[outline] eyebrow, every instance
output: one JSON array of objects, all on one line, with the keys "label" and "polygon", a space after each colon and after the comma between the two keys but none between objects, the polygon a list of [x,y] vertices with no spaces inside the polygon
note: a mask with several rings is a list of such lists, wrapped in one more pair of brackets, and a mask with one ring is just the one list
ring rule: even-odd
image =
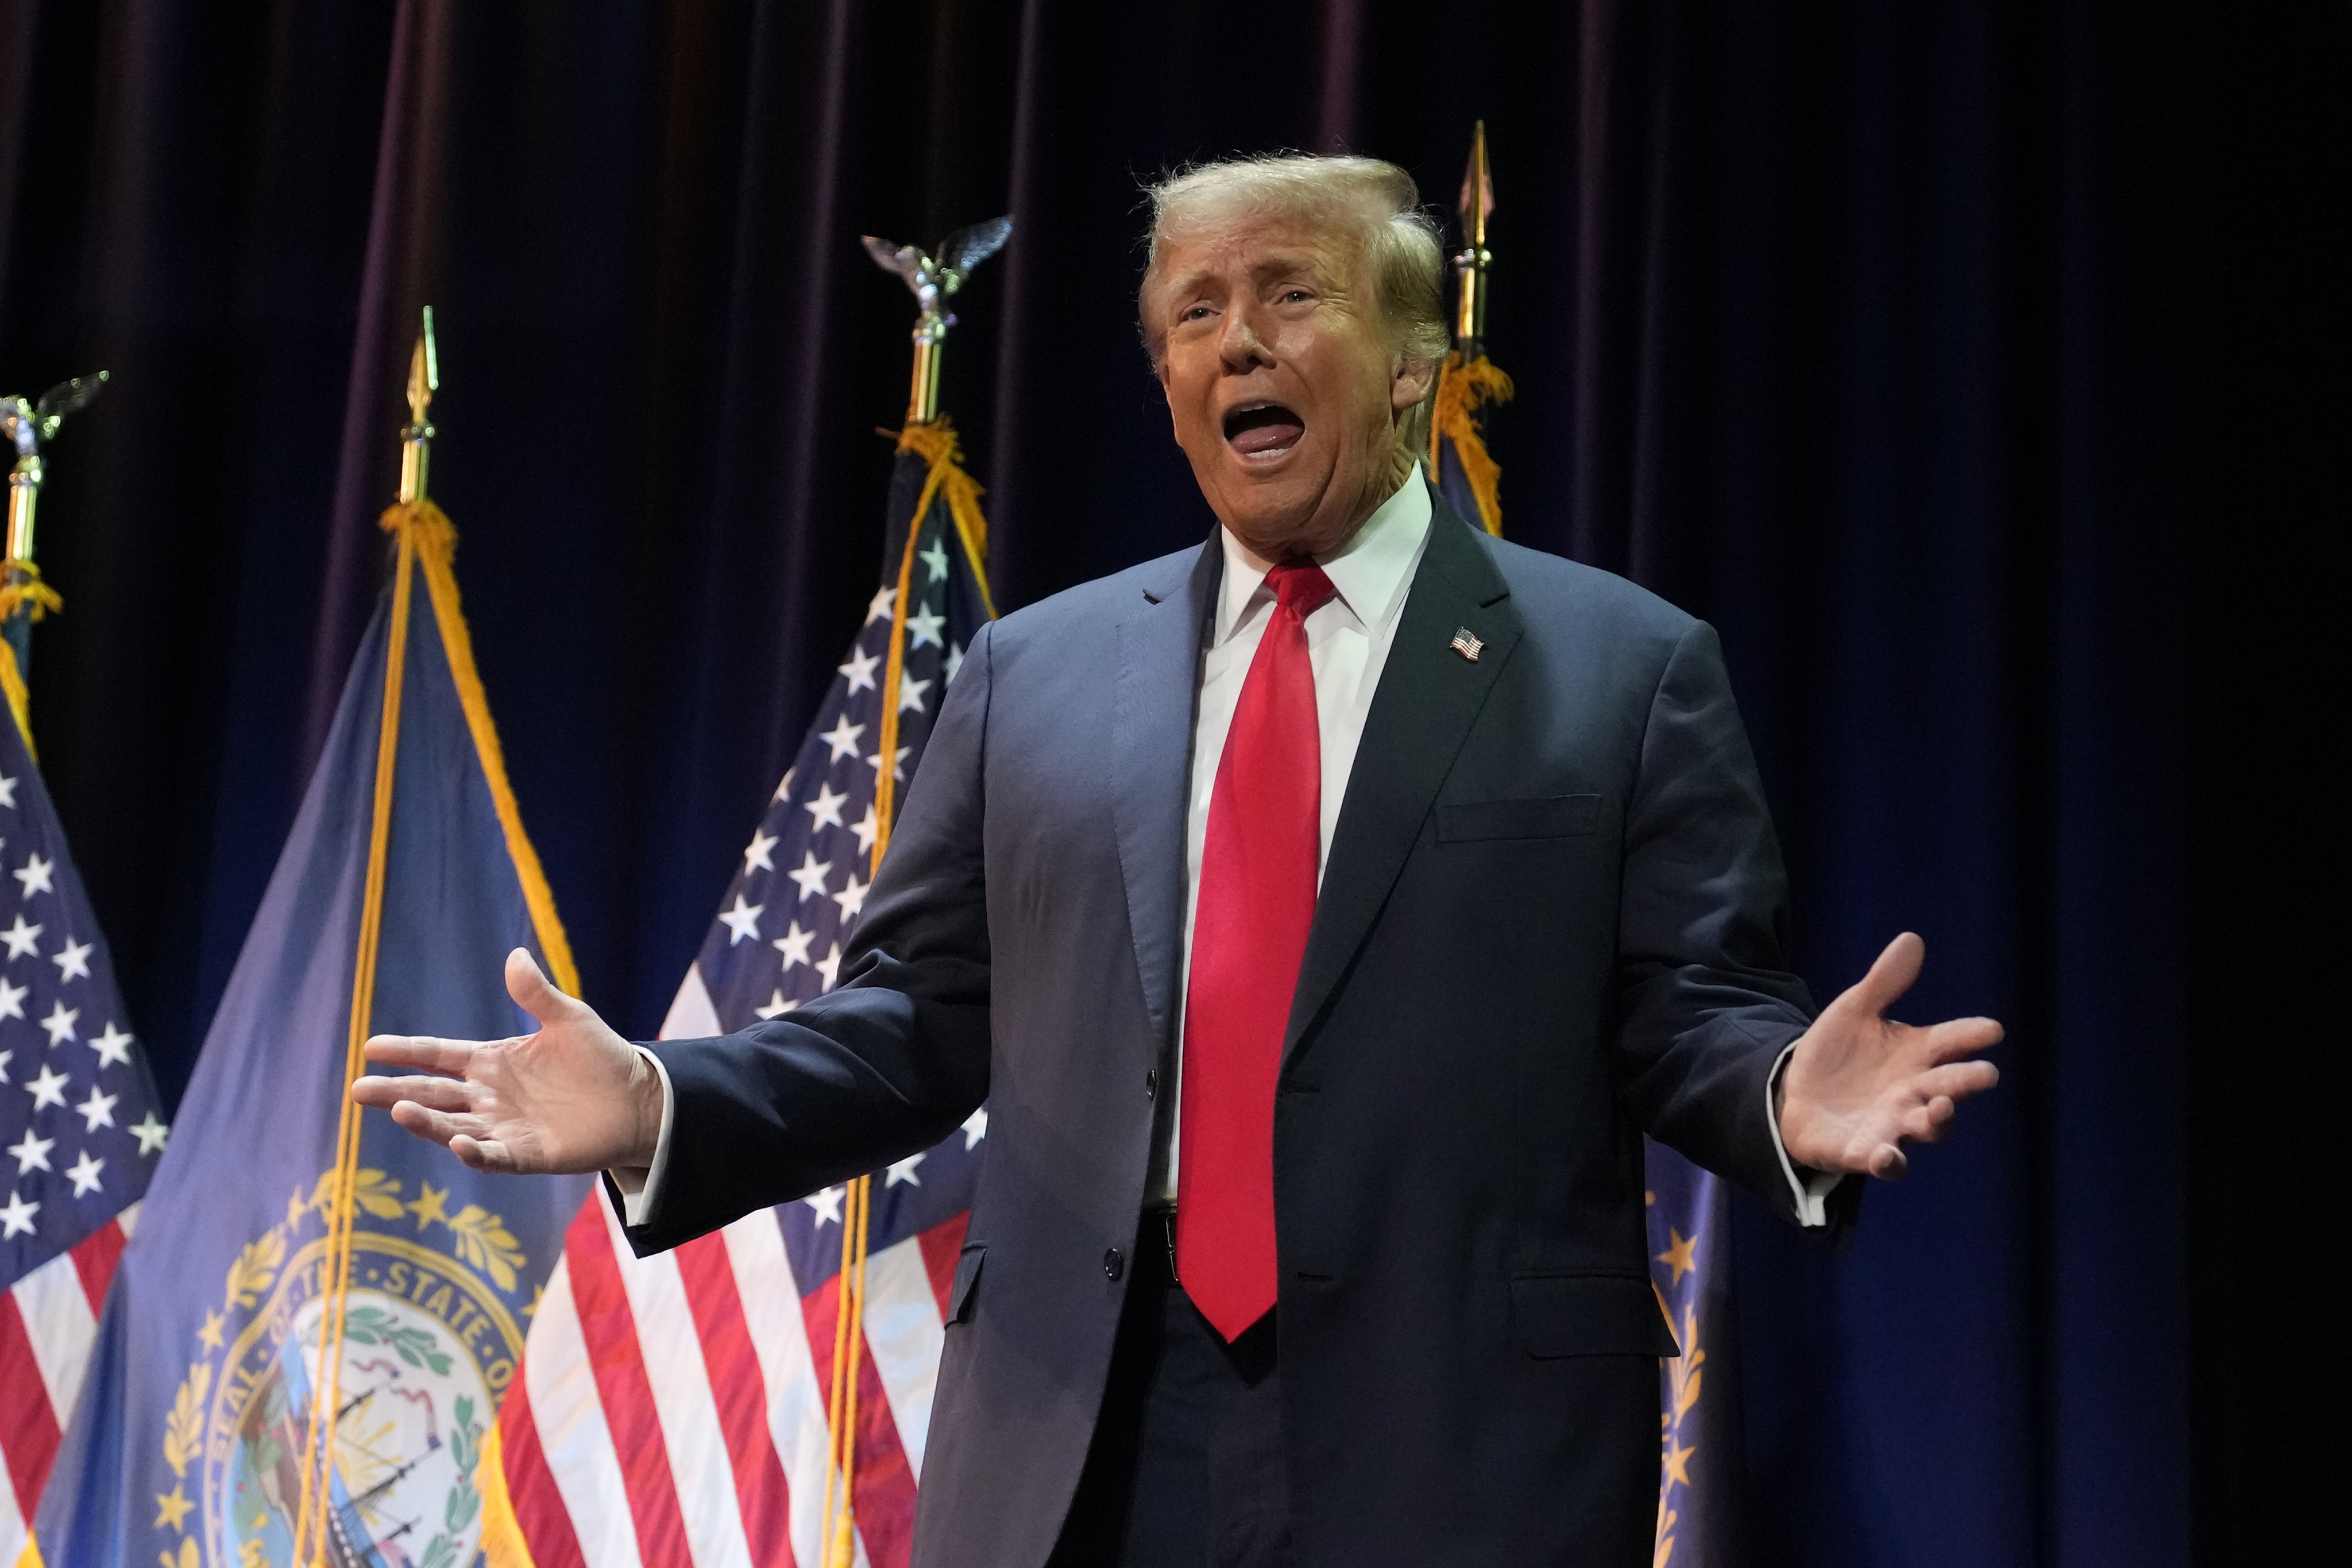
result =
[{"label": "eyebrow", "polygon": [[[1302,273],[1313,275],[1318,282],[1325,281],[1320,259],[1309,250],[1277,254],[1268,258],[1250,268],[1253,281],[1261,284],[1271,279]],[[1163,296],[1171,300],[1197,292],[1204,281],[1220,275],[1218,268],[1205,268],[1164,281],[1160,286]]]}]

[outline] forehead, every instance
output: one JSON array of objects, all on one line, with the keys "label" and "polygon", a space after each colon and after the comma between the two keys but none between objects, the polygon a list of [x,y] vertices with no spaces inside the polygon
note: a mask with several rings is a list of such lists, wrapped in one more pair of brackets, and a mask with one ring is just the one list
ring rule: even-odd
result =
[{"label": "forehead", "polygon": [[1160,241],[1152,270],[1161,288],[1184,289],[1213,280],[1303,271],[1334,281],[1346,278],[1360,247],[1352,229],[1342,223],[1291,214],[1237,212],[1198,217]]}]

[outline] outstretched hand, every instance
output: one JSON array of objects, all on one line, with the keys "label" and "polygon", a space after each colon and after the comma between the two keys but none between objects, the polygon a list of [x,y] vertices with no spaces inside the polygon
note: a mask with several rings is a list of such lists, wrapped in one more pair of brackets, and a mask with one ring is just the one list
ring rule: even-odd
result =
[{"label": "outstretched hand", "polygon": [[1991,1063],[1971,1058],[2002,1040],[2002,1028],[1995,1020],[1974,1016],[1921,1027],[1900,1024],[1883,1016],[1916,982],[1924,963],[1924,942],[1906,931],[1889,943],[1864,978],[1838,997],[1799,1040],[1781,1080],[1780,1120],[1783,1142],[1791,1161],[1819,1171],[1865,1173],[1892,1180],[1908,1168],[1903,1143],[1939,1142],[1950,1129],[1958,1101],[1994,1087],[2000,1074]]},{"label": "outstretched hand", "polygon": [[562,993],[546,979],[528,952],[519,947],[507,957],[505,978],[509,995],[541,1025],[532,1035],[481,1043],[393,1035],[373,1037],[363,1048],[369,1062],[442,1076],[364,1076],[352,1082],[351,1097],[362,1106],[387,1110],[396,1123],[416,1136],[445,1145],[468,1167],[496,1173],[566,1173],[648,1165],[658,1136],[662,1110],[659,1078],[644,1058],[583,1003]]}]

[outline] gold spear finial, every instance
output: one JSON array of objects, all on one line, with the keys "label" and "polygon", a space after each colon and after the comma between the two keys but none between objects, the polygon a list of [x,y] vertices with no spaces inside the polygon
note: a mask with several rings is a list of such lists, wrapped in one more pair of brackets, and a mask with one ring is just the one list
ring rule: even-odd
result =
[{"label": "gold spear finial", "polygon": [[430,441],[436,432],[427,420],[430,403],[438,384],[437,349],[431,305],[423,306],[421,327],[412,354],[406,390],[412,422],[402,430],[403,458],[399,500],[404,505],[415,505],[425,500]]},{"label": "gold spear finial", "polygon": [[1494,258],[1486,247],[1487,224],[1494,206],[1494,196],[1483,120],[1475,123],[1473,143],[1457,206],[1466,247],[1454,258],[1459,282],[1454,335],[1456,348],[1466,361],[1476,354],[1483,342],[1487,297],[1486,274]]}]

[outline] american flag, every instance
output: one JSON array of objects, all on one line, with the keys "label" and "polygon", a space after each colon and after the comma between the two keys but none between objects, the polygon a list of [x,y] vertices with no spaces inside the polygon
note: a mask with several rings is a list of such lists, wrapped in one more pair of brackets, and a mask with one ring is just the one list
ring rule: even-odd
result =
[{"label": "american flag", "polygon": [[[666,1255],[635,1260],[603,1194],[583,1205],[530,1328],[522,1372],[501,1407],[497,1460],[526,1558],[493,1529],[485,1542],[496,1568],[527,1561],[541,1568],[824,1564],[829,1461],[828,1405],[835,1352],[846,1189],[835,1187],[748,1217]],[[934,461],[904,440],[894,481],[883,581],[801,750],[761,818],[661,1031],[667,1039],[716,1035],[779,1016],[832,987],[866,895],[884,810],[877,787],[887,767],[900,799],[972,635],[988,615],[976,489],[955,465],[947,430],[918,426]],[[965,1230],[987,1127],[984,1108],[943,1143],[873,1176],[852,1466],[857,1563],[900,1568],[907,1563],[950,1284]],[[896,705],[895,755],[883,747],[885,703]],[[894,637],[903,649],[898,679],[889,679]]]},{"label": "american flag", "polygon": [[167,1133],[142,1054],[131,1035],[106,948],[50,801],[13,716],[0,710],[0,1456],[8,1473],[0,1489],[0,1563],[16,1562],[85,1376],[107,1290]]}]

